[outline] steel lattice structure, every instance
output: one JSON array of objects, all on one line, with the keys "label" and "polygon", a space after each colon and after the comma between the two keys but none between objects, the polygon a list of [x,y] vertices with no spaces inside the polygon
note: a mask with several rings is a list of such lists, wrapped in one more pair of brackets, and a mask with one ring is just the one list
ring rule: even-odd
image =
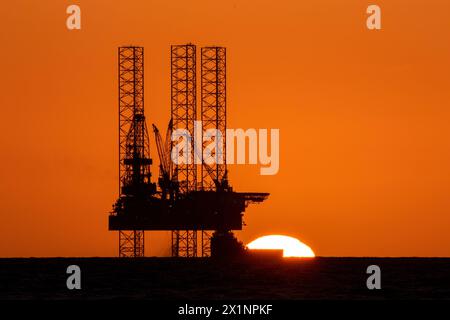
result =
[{"label": "steel lattice structure", "polygon": [[[126,47],[120,47],[118,51],[119,61],[119,181],[119,191],[120,197],[132,197],[146,191],[151,184],[150,163],[151,165],[149,142],[144,113],[144,47],[139,47],[130,46]],[[138,230],[130,231],[119,231],[119,256],[124,257],[139,257],[144,256],[144,231]]]},{"label": "steel lattice structure", "polygon": [[211,256],[211,239],[212,233],[209,231],[202,230],[201,233],[201,256],[203,257],[207,257]]},{"label": "steel lattice structure", "polygon": [[[196,46],[191,44],[183,45],[171,45],[171,115],[173,123],[173,130],[180,129],[185,129],[190,134],[187,138],[189,159],[186,164],[174,164],[174,173],[179,183],[180,193],[184,194],[197,189],[197,169],[194,160],[194,123],[196,119]],[[172,149],[177,143],[177,141],[172,141]]]},{"label": "steel lattice structure", "polygon": [[[171,45],[171,116],[173,123],[173,130],[184,129],[190,134],[187,138],[187,146],[189,158],[186,164],[174,164],[174,175],[179,184],[179,190],[181,194],[186,194],[197,189],[197,167],[194,160],[194,124],[197,116],[196,109],[197,101],[196,94],[197,90],[196,77],[196,46],[191,44]],[[177,230],[172,232],[172,256],[197,257],[197,231],[191,230],[181,231]],[[173,140],[171,150],[177,142]]]},{"label": "steel lattice structure", "polygon": [[140,230],[132,231],[125,231],[121,230],[123,231],[119,231],[119,257],[144,257],[144,231]]},{"label": "steel lattice structure", "polygon": [[[203,133],[210,129],[216,129],[220,136],[215,136],[216,146],[215,151],[211,154],[216,160],[214,164],[209,164],[203,163],[201,173],[201,184],[203,190],[217,190],[217,183],[221,183],[226,177],[227,172],[226,157],[226,47],[203,47],[201,50],[201,117],[203,129]],[[203,149],[212,142],[203,138]],[[204,167],[209,166],[209,168]]]},{"label": "steel lattice structure", "polygon": [[197,251],[197,230],[177,230],[172,232],[172,256],[177,257],[197,257],[198,252]]},{"label": "steel lattice structure", "polygon": [[[204,163],[202,153],[201,178],[201,186],[202,190],[217,190],[219,185],[227,179],[226,150],[226,48],[213,46],[215,47],[203,47],[201,50],[201,110],[202,132],[202,150],[204,150],[206,145],[212,142],[204,140],[203,134],[209,129],[216,129],[220,137],[216,135],[215,139],[216,143],[215,154],[211,154],[216,158],[215,164],[208,164]],[[202,231],[202,256],[210,256],[211,252],[211,232],[206,231]]]}]

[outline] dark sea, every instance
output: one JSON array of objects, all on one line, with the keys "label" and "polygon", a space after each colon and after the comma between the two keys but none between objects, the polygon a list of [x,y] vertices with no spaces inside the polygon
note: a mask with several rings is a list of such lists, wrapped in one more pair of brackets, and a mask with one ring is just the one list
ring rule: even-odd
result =
[{"label": "dark sea", "polygon": [[[141,258],[137,259],[117,258],[44,258],[0,259],[0,300],[104,299],[199,300],[304,300],[371,300],[450,299],[450,258],[334,258],[318,257],[311,259],[291,259],[213,260],[205,258],[184,259],[162,258]],[[71,274],[66,274],[69,265],[77,265],[80,269],[81,290],[69,290],[66,281]],[[367,269],[371,264],[380,267],[380,279],[381,289],[369,290],[366,283],[369,276]]]}]

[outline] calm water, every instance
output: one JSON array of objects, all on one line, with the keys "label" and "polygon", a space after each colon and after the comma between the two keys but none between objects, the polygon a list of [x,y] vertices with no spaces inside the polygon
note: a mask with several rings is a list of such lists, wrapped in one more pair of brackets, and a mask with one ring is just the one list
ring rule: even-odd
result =
[{"label": "calm water", "polygon": [[[113,298],[162,299],[405,299],[450,299],[450,259],[430,258],[317,258],[310,260],[289,259],[266,261],[227,261],[221,262],[204,259],[193,259],[147,258],[136,260],[131,260],[112,258],[57,258],[53,259],[0,259],[0,299],[70,299],[74,298],[97,299]],[[66,287],[66,267],[72,264],[78,265],[81,269],[82,290],[69,291]],[[366,286],[366,268],[373,263],[381,268],[381,290],[368,290]]]}]

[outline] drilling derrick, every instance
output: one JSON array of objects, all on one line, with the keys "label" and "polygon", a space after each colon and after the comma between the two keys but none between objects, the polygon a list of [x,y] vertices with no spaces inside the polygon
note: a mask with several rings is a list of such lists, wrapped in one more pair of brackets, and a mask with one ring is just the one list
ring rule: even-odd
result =
[{"label": "drilling derrick", "polygon": [[[131,199],[138,201],[147,194],[154,192],[154,186],[150,181],[151,176],[150,169],[151,162],[149,146],[149,138],[146,126],[144,112],[144,49],[140,47],[120,47],[118,52],[119,56],[119,200],[116,205],[119,211],[122,203]],[[144,257],[144,230],[132,230],[119,230],[119,257]]]},{"label": "drilling derrick", "polygon": [[[171,116],[173,123],[173,130],[182,129],[188,134],[186,138],[188,154],[188,158],[182,163],[174,164],[174,178],[178,183],[180,196],[184,196],[197,189],[197,166],[194,160],[194,137],[195,133],[194,126],[196,119],[196,46],[191,44],[183,45],[171,45]],[[177,257],[181,256],[190,257],[197,257],[197,230],[174,230],[172,233],[172,256]],[[173,141],[171,150],[176,147],[177,141]],[[183,156],[178,153],[180,159]]]}]

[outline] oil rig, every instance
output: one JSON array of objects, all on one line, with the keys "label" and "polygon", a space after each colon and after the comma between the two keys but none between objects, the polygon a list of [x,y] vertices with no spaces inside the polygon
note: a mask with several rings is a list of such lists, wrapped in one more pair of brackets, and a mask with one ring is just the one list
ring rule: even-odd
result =
[{"label": "oil rig", "polygon": [[[226,47],[201,47],[200,58],[200,116],[197,120],[197,47],[191,43],[171,46],[171,117],[164,140],[157,127],[153,124],[153,128],[159,160],[159,175],[157,182],[153,182],[151,172],[150,141],[144,111],[144,48],[136,46],[118,47],[119,95],[119,196],[109,216],[109,230],[119,232],[119,257],[144,257],[144,231],[171,231],[172,244],[171,249],[173,257],[215,257],[236,255],[242,253],[243,247],[233,234],[232,230],[242,230],[244,211],[249,204],[261,202],[268,198],[268,193],[235,192],[229,183],[226,159],[226,135],[223,135],[223,141],[214,152],[215,157],[222,157],[223,161],[217,161],[213,164],[207,164],[203,159],[203,151],[200,155],[190,152],[188,160],[181,163],[173,162],[173,152],[178,142],[173,140],[172,135],[175,130],[182,129],[188,133],[187,145],[190,150],[194,150],[195,122],[201,119],[204,130],[215,129],[226,133]],[[201,150],[206,146],[202,131]],[[201,158],[200,163],[195,161],[195,157]]]}]

